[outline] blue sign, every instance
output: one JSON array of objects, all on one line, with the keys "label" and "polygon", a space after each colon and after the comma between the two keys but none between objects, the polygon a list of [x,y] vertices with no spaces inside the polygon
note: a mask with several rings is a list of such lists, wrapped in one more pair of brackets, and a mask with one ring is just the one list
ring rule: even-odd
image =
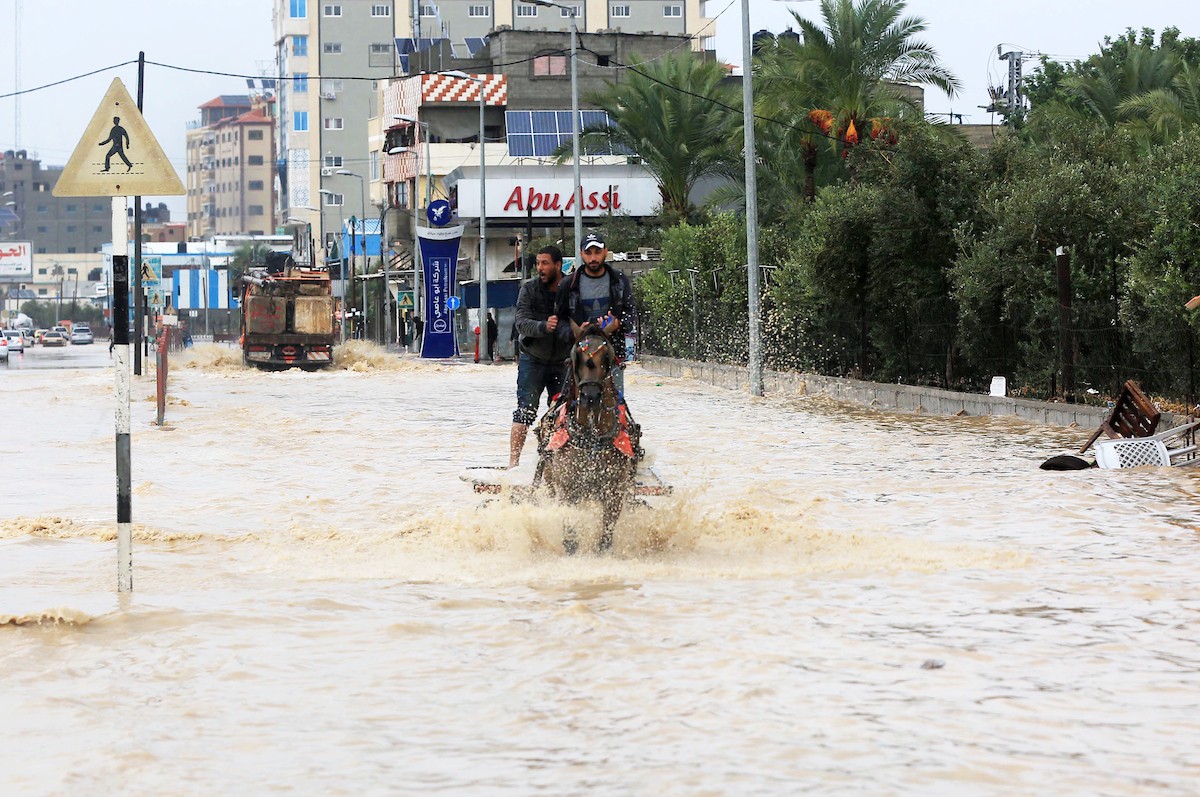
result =
[{"label": "blue sign", "polygon": [[430,223],[438,227],[442,227],[450,223],[452,216],[452,210],[449,201],[442,199],[431,201],[426,210],[426,214]]},{"label": "blue sign", "polygon": [[463,226],[439,228],[419,228],[418,233],[426,296],[426,315],[421,343],[421,358],[448,358],[457,356],[459,352],[454,328],[451,301],[457,301],[455,294],[457,261]]},{"label": "blue sign", "polygon": [[458,309],[461,305],[461,301],[458,296],[451,296],[446,299],[446,306],[450,311],[454,311]]}]

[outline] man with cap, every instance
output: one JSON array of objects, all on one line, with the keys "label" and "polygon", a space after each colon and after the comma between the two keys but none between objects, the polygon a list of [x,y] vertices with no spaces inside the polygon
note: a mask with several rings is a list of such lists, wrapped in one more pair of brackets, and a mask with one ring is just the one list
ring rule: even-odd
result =
[{"label": "man with cap", "polygon": [[510,435],[509,468],[517,466],[527,435],[528,427],[535,422],[542,392],[547,393],[547,403],[562,390],[571,343],[570,337],[558,333],[560,320],[557,314],[557,296],[562,280],[563,255],[558,247],[551,245],[541,248],[536,257],[536,275],[521,284],[516,306],[514,328],[518,350],[517,403]]},{"label": "man with cap", "polygon": [[630,282],[627,276],[606,263],[607,249],[603,236],[593,231],[584,236],[581,247],[583,268],[575,268],[558,293],[558,314],[561,320],[559,330],[566,326],[566,335],[570,334],[569,319],[581,326],[589,322],[600,323],[612,341],[618,357],[618,366],[614,373],[614,381],[619,392],[623,395],[624,387],[623,379],[626,331],[633,328],[634,312]]}]

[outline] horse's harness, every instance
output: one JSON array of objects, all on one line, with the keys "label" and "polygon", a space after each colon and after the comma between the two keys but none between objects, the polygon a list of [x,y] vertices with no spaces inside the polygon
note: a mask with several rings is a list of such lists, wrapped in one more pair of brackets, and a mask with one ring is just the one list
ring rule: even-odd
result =
[{"label": "horse's harness", "polygon": [[[569,376],[574,389],[552,411],[556,413],[554,432],[546,446],[547,451],[559,450],[570,440],[574,447],[595,452],[614,447],[627,457],[635,458],[635,447],[629,435],[631,420],[626,406],[617,397],[612,371],[616,364],[616,356],[611,343],[602,333],[589,328],[576,344],[572,354]],[[598,421],[604,414],[612,417],[611,430],[604,432],[597,431],[600,425]],[[581,409],[594,422],[590,425],[581,424],[576,417]],[[581,375],[579,366],[591,363],[595,367],[582,369],[588,372]],[[608,361],[596,359],[607,351]],[[612,396],[611,402],[606,400],[606,396]],[[612,391],[604,390],[611,385]]]}]

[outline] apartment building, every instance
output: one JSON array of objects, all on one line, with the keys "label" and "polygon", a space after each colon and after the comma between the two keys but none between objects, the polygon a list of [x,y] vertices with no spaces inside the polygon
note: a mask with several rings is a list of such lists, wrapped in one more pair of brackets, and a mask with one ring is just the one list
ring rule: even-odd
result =
[{"label": "apartment building", "polygon": [[200,106],[201,120],[190,125],[187,134],[187,236],[193,239],[207,239],[216,235],[235,234],[265,235],[274,231],[274,141],[273,94],[262,93],[255,95],[221,95]]},{"label": "apartment building", "polygon": [[105,198],[69,197],[54,197],[51,191],[62,174],[64,166],[44,166],[37,157],[30,157],[27,150],[9,150],[0,154],[0,241],[29,241],[33,255],[54,253],[69,254],[97,253],[111,238],[111,204]]}]

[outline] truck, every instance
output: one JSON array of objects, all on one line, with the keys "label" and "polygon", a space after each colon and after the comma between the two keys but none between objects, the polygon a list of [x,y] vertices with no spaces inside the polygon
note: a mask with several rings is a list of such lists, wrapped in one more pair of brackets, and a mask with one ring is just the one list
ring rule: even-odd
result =
[{"label": "truck", "polygon": [[311,371],[333,365],[334,331],[334,302],[329,271],[301,267],[289,253],[270,253],[264,266],[248,268],[242,279],[242,297],[241,345],[244,363],[264,369],[300,368]]}]

